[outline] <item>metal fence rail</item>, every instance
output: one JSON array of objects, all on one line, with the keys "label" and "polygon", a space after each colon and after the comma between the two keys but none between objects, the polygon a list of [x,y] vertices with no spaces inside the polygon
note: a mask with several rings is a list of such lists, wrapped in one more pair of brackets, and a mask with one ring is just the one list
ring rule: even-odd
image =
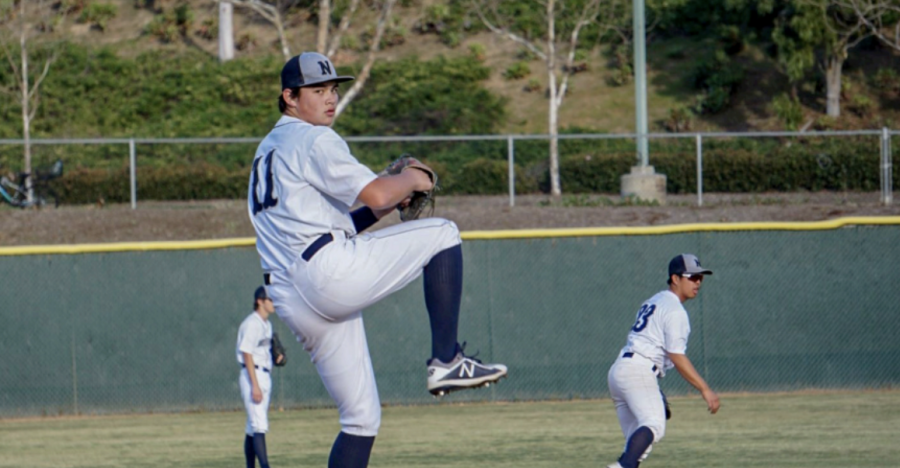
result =
[{"label": "metal fence rail", "polygon": [[[834,138],[854,136],[870,136],[879,140],[880,155],[879,176],[881,187],[880,202],[886,205],[892,204],[893,178],[891,136],[900,135],[900,130],[892,130],[886,127],[879,130],[831,131],[792,132],[786,131],[758,132],[736,132],[654,133],[643,135],[633,133],[619,134],[560,134],[555,137],[561,140],[635,140],[639,137],[655,140],[677,139],[686,140],[693,139],[696,147],[697,193],[697,205],[703,206],[703,142],[714,139],[817,137]],[[137,208],[137,145],[176,144],[250,144],[260,142],[262,138],[252,137],[214,137],[210,138],[95,138],[73,139],[31,139],[31,145],[127,145],[129,166],[131,202],[132,209]],[[516,153],[515,146],[517,141],[549,140],[553,137],[548,134],[509,134],[503,135],[394,136],[353,136],[344,138],[349,142],[364,143],[393,142],[452,142],[475,141],[505,141],[507,146],[507,159],[509,179],[509,205],[515,206],[515,170]],[[21,139],[0,139],[0,145],[24,145],[25,141]]]}]

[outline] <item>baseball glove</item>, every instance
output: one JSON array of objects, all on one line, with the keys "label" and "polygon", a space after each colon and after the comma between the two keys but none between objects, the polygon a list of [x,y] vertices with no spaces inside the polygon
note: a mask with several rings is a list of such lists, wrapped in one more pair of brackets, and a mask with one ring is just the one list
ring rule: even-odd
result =
[{"label": "baseball glove", "polygon": [[404,154],[389,164],[384,170],[379,173],[379,176],[390,175],[396,175],[410,168],[420,170],[428,174],[432,182],[432,188],[426,191],[417,191],[413,192],[407,205],[398,205],[397,208],[400,213],[400,217],[401,221],[408,221],[418,219],[426,209],[426,207],[430,208],[428,216],[430,216],[434,209],[434,192],[439,190],[437,174],[431,168],[424,164],[414,157],[408,154]]},{"label": "baseball glove", "polygon": [[280,367],[285,365],[287,361],[285,349],[280,340],[277,333],[273,332],[271,343],[270,353],[271,353],[274,366]]}]

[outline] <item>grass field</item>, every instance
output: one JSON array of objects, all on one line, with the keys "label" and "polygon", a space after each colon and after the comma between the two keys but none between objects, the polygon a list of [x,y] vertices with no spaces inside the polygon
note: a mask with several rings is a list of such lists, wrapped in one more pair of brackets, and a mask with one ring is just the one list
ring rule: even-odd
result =
[{"label": "grass field", "polygon": [[[674,415],[668,426],[666,438],[656,446],[642,468],[717,467],[900,467],[900,444],[896,444],[900,422],[900,391],[869,391],[865,392],[812,392],[781,394],[722,395],[722,410],[715,416],[707,415],[703,401],[697,396],[672,399]],[[370,467],[598,467],[615,460],[624,442],[610,400],[542,402],[456,405],[447,403],[425,406],[384,408],[382,427],[372,455]],[[243,412],[162,414],[0,420],[0,467],[243,467],[242,449],[244,418]],[[272,467],[324,467],[338,425],[334,409],[272,411],[268,446]]]}]

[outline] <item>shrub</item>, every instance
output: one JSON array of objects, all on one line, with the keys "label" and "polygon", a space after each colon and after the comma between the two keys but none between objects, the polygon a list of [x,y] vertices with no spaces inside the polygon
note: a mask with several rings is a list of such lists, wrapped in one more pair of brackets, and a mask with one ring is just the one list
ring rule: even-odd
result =
[{"label": "shrub", "polygon": [[[445,186],[447,193],[456,194],[504,194],[509,192],[509,184],[508,163],[504,160],[491,160],[483,157],[462,165],[454,175],[452,184]],[[528,175],[522,166],[516,165],[514,169],[516,176],[516,193],[534,193],[537,189],[537,181]]]},{"label": "shrub", "polygon": [[669,110],[668,117],[665,121],[664,125],[668,131],[677,133],[690,130],[692,122],[693,113],[689,106],[679,106]]},{"label": "shrub", "polygon": [[873,86],[883,94],[887,94],[900,91],[900,78],[897,73],[893,68],[880,68],[875,74],[872,80]]},{"label": "shrub", "polygon": [[523,91],[528,92],[535,92],[540,90],[542,86],[540,80],[537,78],[530,78],[527,83],[523,88]]},{"label": "shrub", "polygon": [[774,98],[772,102],[772,107],[774,112],[788,130],[796,130],[802,121],[803,117],[803,112],[802,107],[798,100],[790,96],[786,92]]},{"label": "shrub", "polygon": [[857,94],[852,97],[848,106],[849,110],[855,114],[863,118],[870,117],[875,108],[875,104],[871,99],[866,96],[861,94]]},{"label": "shrub", "polygon": [[[67,14],[78,14],[82,12],[88,5],[89,0],[61,0],[58,6],[60,13]],[[0,11],[3,11],[2,7],[0,7]]]},{"label": "shrub", "polygon": [[730,98],[742,80],[744,75],[743,68],[733,62],[723,50],[718,50],[713,56],[700,61],[693,73],[692,79],[694,86],[703,92],[698,99],[694,109],[698,113],[715,113],[725,109],[730,102]]},{"label": "shrub", "polygon": [[116,16],[117,12],[117,6],[109,4],[100,4],[91,2],[86,8],[82,10],[78,20],[84,23],[88,23],[95,27],[101,31],[105,31],[108,21]]},{"label": "shrub", "polygon": [[477,43],[473,43],[469,45],[468,51],[471,57],[479,62],[484,62],[487,53],[486,48],[483,44]]},{"label": "shrub", "polygon": [[531,71],[528,62],[520,61],[515,63],[506,69],[503,73],[503,77],[508,80],[515,80],[523,78],[530,75]]},{"label": "shrub", "polygon": [[217,18],[206,18],[201,24],[197,31],[197,35],[207,40],[217,40],[219,32],[218,27],[218,22]]},{"label": "shrub", "polygon": [[235,49],[242,51],[247,51],[253,49],[257,45],[257,41],[254,35],[248,32],[240,35],[235,42]]},{"label": "shrub", "polygon": [[613,68],[613,73],[606,80],[608,85],[613,86],[621,86],[631,82],[633,78],[633,49],[631,45],[621,44],[617,44],[612,48],[610,53],[612,57],[611,64]]},{"label": "shrub", "polygon": [[186,36],[192,27],[194,20],[194,14],[189,4],[185,3],[177,6],[171,10],[166,10],[154,17],[147,26],[147,32],[165,42],[173,42],[181,37]]}]

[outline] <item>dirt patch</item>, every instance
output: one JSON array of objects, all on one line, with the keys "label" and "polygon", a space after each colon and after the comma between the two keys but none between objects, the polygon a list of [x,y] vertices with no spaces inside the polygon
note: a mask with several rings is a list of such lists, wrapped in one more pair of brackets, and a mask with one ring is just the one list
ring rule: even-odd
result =
[{"label": "dirt patch", "polygon": [[[434,215],[454,220],[462,231],[543,228],[649,226],[707,222],[724,223],[766,221],[817,221],[852,216],[900,216],[900,204],[882,205],[879,193],[822,193],[703,194],[703,206],[697,206],[697,195],[669,195],[666,206],[639,206],[626,204],[615,195],[566,196],[556,199],[542,195],[517,196],[512,207],[508,196],[475,196],[439,197]],[[63,206],[57,209],[19,210],[7,207],[0,209],[0,246],[216,239],[254,236],[243,199],[199,202],[140,202],[134,211],[128,204],[99,206]],[[395,214],[379,222],[375,229],[400,222]]]}]

